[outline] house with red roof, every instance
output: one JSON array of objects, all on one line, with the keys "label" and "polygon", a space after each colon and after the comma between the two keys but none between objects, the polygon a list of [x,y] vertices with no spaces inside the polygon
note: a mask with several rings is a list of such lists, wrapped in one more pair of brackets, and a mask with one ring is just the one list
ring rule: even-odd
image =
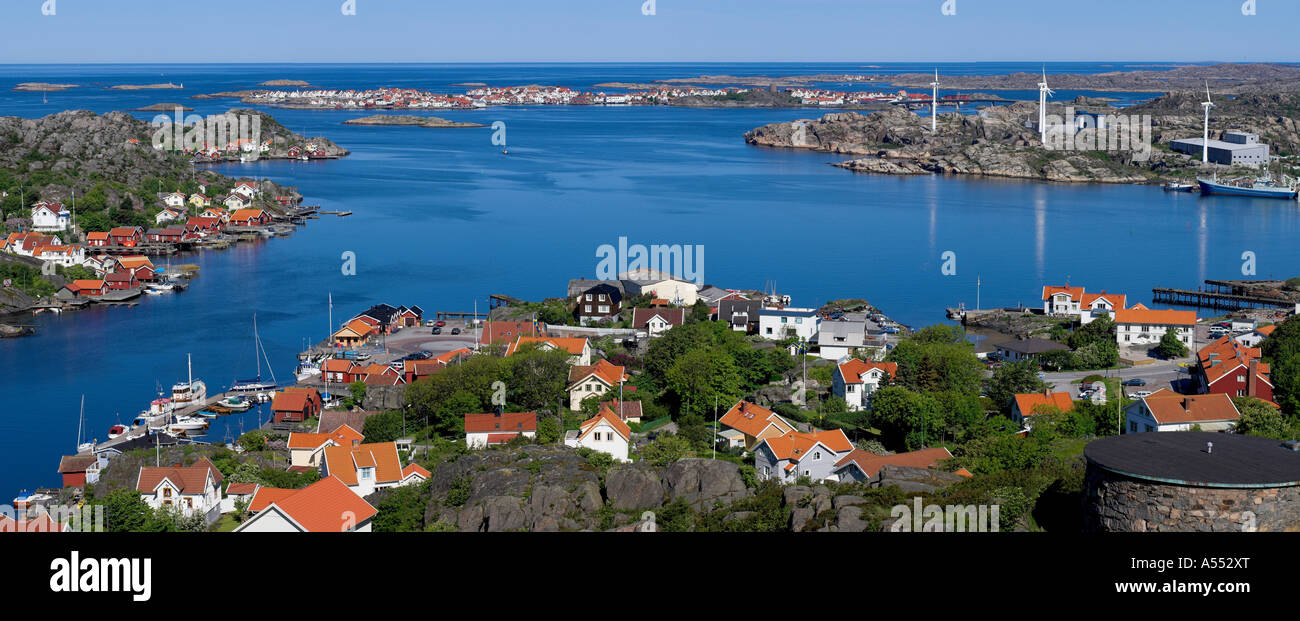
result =
[{"label": "house with red roof", "polygon": [[125,270],[106,274],[103,282],[107,290],[114,291],[126,290],[139,287],[140,283],[133,272]]},{"label": "house with red roof", "polygon": [[366,497],[378,489],[402,485],[405,479],[399,453],[395,442],[360,444],[353,446],[325,446],[320,468],[321,477],[336,477],[360,496]]},{"label": "house with red roof", "polygon": [[879,473],[882,467],[888,465],[921,468],[933,468],[939,463],[953,456],[944,446],[888,455],[879,455],[859,449],[855,449],[836,463],[834,471],[835,479],[840,483],[857,482],[878,483],[880,479]]},{"label": "house with red roof", "polygon": [[623,366],[619,366],[602,359],[593,365],[571,367],[567,391],[570,396],[570,409],[575,411],[581,409],[581,402],[585,399],[592,396],[602,396],[615,389],[628,379]]},{"label": "house with red roof", "polygon": [[66,522],[62,523],[56,521],[46,512],[33,517],[27,517],[20,513],[18,519],[0,514],[0,533],[12,532],[19,533],[42,532],[72,532],[72,525]]},{"label": "house with red roof", "polygon": [[657,337],[670,329],[685,324],[685,308],[677,308],[655,307],[653,308],[638,308],[633,310],[632,328],[645,331],[650,338]]},{"label": "house with red roof", "polygon": [[153,508],[171,507],[177,509],[184,515],[200,514],[205,516],[211,524],[220,513],[222,474],[210,460],[202,458],[189,467],[183,467],[178,464],[168,467],[141,467],[137,477],[136,488],[146,503]]},{"label": "house with red roof", "polygon": [[738,447],[751,450],[764,439],[784,435],[797,429],[794,424],[768,409],[746,401],[742,400],[730,408],[718,421],[729,429],[718,434],[726,443],[727,447]]},{"label": "house with red roof", "polygon": [[379,333],[374,326],[360,318],[351,320],[331,336],[332,342],[339,347],[355,347],[363,345],[374,335]]},{"label": "house with red roof", "polygon": [[1273,402],[1273,387],[1270,376],[1271,366],[1261,360],[1261,349],[1245,346],[1230,336],[1223,336],[1197,352],[1198,362],[1195,373],[1199,392],[1208,394],[1219,393],[1234,397],[1250,396]]},{"label": "house with red roof", "polygon": [[61,457],[58,472],[62,477],[63,487],[83,487],[87,482],[87,471],[97,463],[97,457],[93,454],[80,454]]},{"label": "house with red roof", "polygon": [[1042,297],[1044,305],[1044,314],[1049,315],[1078,315],[1081,309],[1084,287],[1063,286],[1043,286]]},{"label": "house with red roof", "polygon": [[532,438],[536,436],[537,426],[536,412],[520,412],[512,413],[493,412],[489,413],[469,413],[464,415],[464,426],[467,448],[474,449],[484,448],[493,445],[506,443],[518,436]]},{"label": "house with red roof", "polygon": [[319,395],[314,389],[286,390],[274,394],[272,401],[272,414],[274,423],[289,422],[302,422],[317,415],[321,410],[321,401]]},{"label": "house with red roof", "polygon": [[323,461],[325,449],[333,446],[354,448],[360,445],[364,439],[364,435],[359,431],[347,425],[343,425],[328,433],[309,433],[291,432],[287,444],[290,454],[291,467],[318,469]]},{"label": "house with red roof", "polygon": [[110,245],[114,245],[128,247],[133,247],[138,245],[143,241],[144,233],[140,227],[132,226],[128,227],[115,227],[108,232]]},{"label": "house with red roof", "polygon": [[574,448],[587,448],[609,454],[615,460],[621,462],[629,461],[628,455],[631,437],[630,427],[625,423],[610,408],[601,408],[596,416],[581,423],[579,429],[566,432],[564,445]]},{"label": "house with red roof", "polygon": [[850,411],[858,411],[865,408],[869,403],[869,398],[882,384],[886,384],[897,375],[897,364],[892,362],[870,362],[854,358],[836,365],[832,373],[832,392],[845,400]]},{"label": "house with red roof", "polygon": [[842,430],[837,430],[808,432],[792,431],[779,436],[763,438],[754,448],[755,466],[760,479],[774,479],[782,483],[792,483],[805,476],[812,481],[835,480],[835,466],[855,449]]},{"label": "house with red roof", "polygon": [[100,296],[104,294],[107,288],[104,280],[96,280],[78,279],[67,284],[63,287],[76,297],[91,297]]},{"label": "house with red roof", "polygon": [[535,347],[544,351],[550,351],[560,349],[564,350],[570,354],[569,365],[590,366],[591,350],[588,339],[584,337],[541,337],[519,336],[508,346],[504,356],[508,357],[519,351],[521,347]]},{"label": "house with red roof", "polygon": [[598,407],[602,409],[607,408],[619,416],[619,418],[626,423],[640,423],[642,418],[642,405],[640,401],[624,401],[620,403],[616,400],[607,401],[601,402]]},{"label": "house with red roof", "polygon": [[271,215],[262,209],[236,209],[230,216],[229,223],[232,226],[264,226],[271,222]]},{"label": "house with red roof", "polygon": [[480,345],[503,344],[509,344],[521,336],[535,337],[544,335],[538,322],[530,321],[484,321],[480,328],[479,341]]},{"label": "house with red roof", "polygon": [[1158,344],[1167,331],[1175,331],[1180,341],[1191,347],[1196,320],[1196,311],[1149,309],[1140,304],[1128,309],[1115,310],[1114,319],[1116,326],[1116,336],[1118,347],[1141,346]]},{"label": "house with red roof", "polygon": [[1026,418],[1054,409],[1062,413],[1071,412],[1074,407],[1074,402],[1068,392],[1050,392],[1046,390],[1040,393],[1015,394],[1010,418],[1017,423],[1025,423]]},{"label": "house with red roof", "polygon": [[236,532],[371,532],[373,518],[377,510],[337,477],[328,476],[300,490],[287,490],[271,488],[260,488],[254,498],[255,515],[236,528]]},{"label": "house with red roof", "polygon": [[236,511],[236,504],[242,502],[248,502],[251,504],[252,499],[261,485],[257,483],[229,483],[221,502],[221,513],[230,513]]},{"label": "house with red roof", "polygon": [[431,473],[426,469],[418,464],[412,463],[405,466],[402,470],[402,481],[401,485],[419,484],[427,480],[431,477]]},{"label": "house with red roof", "polygon": [[349,384],[359,379],[364,379],[366,367],[349,360],[341,358],[328,358],[322,366],[322,373],[326,382],[341,384]]},{"label": "house with red roof", "polygon": [[1161,389],[1130,404],[1125,410],[1125,433],[1188,431],[1196,427],[1203,431],[1231,431],[1240,418],[1240,413],[1228,394],[1218,393],[1198,395],[1184,395]]}]

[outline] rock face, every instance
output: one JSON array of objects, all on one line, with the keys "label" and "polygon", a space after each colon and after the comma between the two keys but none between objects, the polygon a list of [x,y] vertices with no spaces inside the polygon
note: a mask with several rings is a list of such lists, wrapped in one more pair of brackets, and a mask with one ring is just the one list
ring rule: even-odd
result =
[{"label": "rock face", "polygon": [[[984,108],[979,115],[939,114],[937,133],[930,132],[930,121],[900,106],[865,115],[853,112],[835,112],[817,119],[805,119],[762,126],[744,134],[749,145],[804,149],[861,157],[833,164],[851,171],[898,175],[937,174],[975,175],[1067,182],[1146,183],[1194,176],[1196,164],[1184,155],[1141,146],[1145,144],[1157,145],[1185,134],[1186,118],[1153,115],[1151,128],[1138,131],[1139,145],[1133,148],[1085,143],[1082,136],[1044,145],[1037,130],[1025,124],[1038,119],[1037,103],[1022,103]],[[1136,108],[1121,110],[1091,105],[1089,110],[1128,114],[1139,112]],[[1048,112],[1062,117],[1066,113],[1064,105],[1056,104]]]},{"label": "rock face", "polygon": [[885,465],[880,468],[879,486],[896,485],[906,492],[925,493],[932,492],[951,484],[965,480],[961,475],[931,469],[892,465]]},{"label": "rock face", "polygon": [[413,115],[388,115],[380,114],[343,121],[343,124],[352,125],[387,126],[415,126],[429,128],[461,128],[486,127],[482,124],[453,121],[437,117],[425,117]]},{"label": "rock face", "polygon": [[682,498],[693,507],[707,509],[717,502],[725,504],[745,497],[750,494],[739,472],[739,465],[729,462],[700,459],[682,459],[668,466],[664,479],[670,499]]},{"label": "rock face", "polygon": [[604,530],[640,520],[644,511],[652,511],[679,497],[696,507],[712,508],[715,502],[727,503],[750,496],[735,463],[698,459],[682,460],[664,469],[642,464],[616,464],[601,474],[572,448],[528,446],[512,449],[476,452],[440,465],[434,470],[429,489],[434,500],[425,510],[425,523],[446,522],[465,532]]}]

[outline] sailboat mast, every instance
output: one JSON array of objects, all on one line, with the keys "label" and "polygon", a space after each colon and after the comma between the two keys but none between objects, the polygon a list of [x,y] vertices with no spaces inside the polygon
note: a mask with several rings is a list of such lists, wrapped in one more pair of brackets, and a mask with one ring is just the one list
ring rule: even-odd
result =
[{"label": "sailboat mast", "polygon": [[260,382],[260,360],[259,343],[257,331],[256,314],[254,314],[253,319],[254,334],[255,354],[255,363],[257,371],[257,377]]},{"label": "sailboat mast", "polygon": [[81,405],[79,417],[77,448],[79,453],[82,442],[82,437],[84,425],[84,393],[81,398]]}]

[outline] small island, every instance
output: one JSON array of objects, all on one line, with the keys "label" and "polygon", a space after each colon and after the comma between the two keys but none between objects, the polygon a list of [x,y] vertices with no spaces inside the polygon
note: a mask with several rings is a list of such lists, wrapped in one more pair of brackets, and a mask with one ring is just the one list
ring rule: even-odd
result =
[{"label": "small island", "polygon": [[176,90],[183,89],[183,84],[179,85],[168,82],[169,83],[162,83],[139,85],[117,85],[106,87],[110,90],[167,90],[172,89]]},{"label": "small island", "polygon": [[415,126],[429,128],[462,128],[485,127],[485,125],[474,123],[452,121],[437,117],[426,117],[410,115],[385,115],[381,114],[343,121],[343,124],[354,125],[381,126]]},{"label": "small island", "polygon": [[80,85],[72,84],[63,84],[36,82],[20,83],[12,89],[13,91],[30,92],[57,92],[80,87]]},{"label": "small island", "polygon": [[193,108],[177,103],[158,103],[147,106],[133,109],[131,111],[145,111],[168,112],[178,109],[188,112],[193,110]]},{"label": "small island", "polygon": [[312,85],[309,82],[301,80],[283,79],[277,79],[259,83],[258,86],[271,87],[285,87],[289,86],[296,87],[308,87]]},{"label": "small island", "polygon": [[485,83],[481,82],[462,82],[460,83],[456,83],[450,84],[450,86],[465,87],[484,87],[489,86]]}]

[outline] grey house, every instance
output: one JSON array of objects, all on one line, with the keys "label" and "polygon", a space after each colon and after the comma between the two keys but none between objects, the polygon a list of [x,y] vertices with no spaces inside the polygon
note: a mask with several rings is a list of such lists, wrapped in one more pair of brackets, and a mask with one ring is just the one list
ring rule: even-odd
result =
[{"label": "grey house", "polygon": [[1011,362],[1017,362],[1029,359],[1035,359],[1040,355],[1047,352],[1069,350],[1067,346],[1057,342],[1038,338],[1021,338],[995,345],[997,355],[1000,359]]}]

